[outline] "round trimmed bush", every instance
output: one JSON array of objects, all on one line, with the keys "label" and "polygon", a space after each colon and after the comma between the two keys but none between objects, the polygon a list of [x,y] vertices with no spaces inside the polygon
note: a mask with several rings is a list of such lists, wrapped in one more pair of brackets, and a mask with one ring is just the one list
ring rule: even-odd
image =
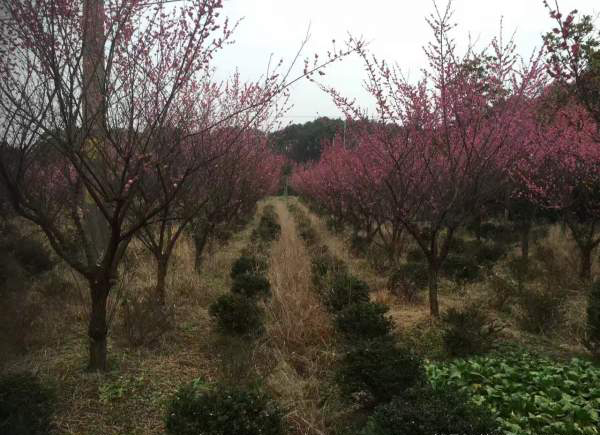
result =
[{"label": "round trimmed bush", "polygon": [[309,221],[303,222],[298,223],[298,233],[300,237],[308,246],[312,246],[316,244],[318,240],[318,236],[315,230],[312,226]]},{"label": "round trimmed bush", "polygon": [[325,294],[325,302],[327,306],[331,311],[336,312],[341,310],[349,304],[369,301],[369,287],[365,282],[349,274],[343,273],[335,275],[332,281],[331,286]]},{"label": "round trimmed bush", "polygon": [[455,281],[460,282],[473,282],[480,278],[480,268],[474,259],[466,255],[453,254],[449,254],[442,265],[442,270],[445,275]]},{"label": "round trimmed bush", "polygon": [[360,235],[355,233],[350,240],[350,246],[352,252],[359,255],[363,255],[367,253],[370,244],[368,240],[364,237]]},{"label": "round trimmed bush", "polygon": [[418,300],[421,287],[417,286],[411,279],[407,279],[406,273],[402,268],[395,268],[390,275],[387,282],[387,286],[391,293],[402,298],[405,301],[412,304]]},{"label": "round trimmed bush", "polygon": [[600,357],[600,279],[594,283],[588,296],[586,331],[586,335],[584,339],[586,346],[596,357]]},{"label": "round trimmed bush", "polygon": [[506,252],[506,248],[498,243],[493,244],[482,244],[476,249],[475,254],[476,263],[485,267],[490,267],[497,263],[501,258],[505,256]]},{"label": "round trimmed bush", "polygon": [[467,250],[468,252],[470,242],[466,241],[463,239],[459,237],[454,237],[451,241],[449,249],[449,253],[464,254]]},{"label": "round trimmed bush", "polygon": [[404,396],[396,398],[389,403],[377,407],[369,418],[365,427],[359,435],[421,435],[444,434],[479,435],[484,434],[497,434],[501,433],[493,416],[486,411],[473,405],[469,404],[467,397],[455,390],[433,390],[429,386],[411,390]]},{"label": "round trimmed bush", "polygon": [[239,294],[251,298],[269,296],[271,288],[269,280],[263,275],[251,273],[246,273],[248,274],[239,275],[234,278],[231,289],[232,293]]},{"label": "round trimmed bush", "polygon": [[219,385],[211,386],[197,380],[179,389],[175,396],[168,405],[165,422],[167,433],[173,435],[283,435],[282,413],[274,402],[262,392],[246,390]]},{"label": "round trimmed bush", "polygon": [[52,416],[54,411],[55,397],[53,390],[41,384],[38,378],[29,373],[8,374],[0,377],[0,433],[14,435],[46,435],[50,433]]},{"label": "round trimmed bush", "polygon": [[328,230],[335,234],[339,234],[342,233],[344,229],[344,225],[342,221],[333,217],[331,217],[326,220],[326,225]]},{"label": "round trimmed bush", "polygon": [[256,234],[262,241],[269,242],[276,240],[279,238],[281,232],[281,228],[278,222],[278,217],[273,206],[269,205],[264,208],[258,225],[256,229]]},{"label": "round trimmed bush", "polygon": [[429,279],[429,268],[427,262],[408,262],[397,267],[395,271],[391,275],[395,281],[399,283],[401,282],[407,286],[411,286],[415,289],[410,291],[415,293],[419,290],[427,287]]},{"label": "round trimmed bush", "polygon": [[328,275],[339,274],[347,274],[347,266],[343,261],[332,254],[327,250],[320,247],[319,250],[320,252],[311,259],[311,263],[312,281],[315,286],[320,289],[325,285]]},{"label": "round trimmed bush", "polygon": [[343,310],[339,312],[335,319],[336,330],[349,340],[361,340],[387,337],[391,338],[392,326],[391,320],[384,315],[388,311],[388,307],[382,304],[367,302],[361,302],[348,305]]},{"label": "round trimmed bush", "polygon": [[522,329],[535,334],[543,334],[551,332],[559,328],[564,317],[562,306],[566,297],[566,293],[560,289],[531,286],[523,288],[519,296],[518,303],[520,310],[517,319]]},{"label": "round trimmed bush", "polygon": [[360,342],[357,346],[348,350],[342,358],[336,374],[336,380],[343,394],[348,398],[359,402],[366,406],[372,406],[390,401],[394,397],[403,395],[408,389],[422,384],[425,380],[424,368],[421,360],[408,350],[396,347],[392,340],[384,339],[373,340]]},{"label": "round trimmed bush", "polygon": [[238,276],[249,274],[264,274],[267,270],[268,265],[266,259],[255,256],[247,255],[242,255],[234,262],[232,266],[230,275],[233,280]]},{"label": "round trimmed bush", "polygon": [[222,332],[226,334],[239,335],[259,335],[263,330],[263,320],[264,314],[261,308],[256,305],[255,301],[239,294],[226,294],[219,297],[209,308],[209,313],[217,323],[217,328]]},{"label": "round trimmed bush", "polygon": [[474,305],[470,305],[462,309],[451,308],[443,315],[444,325],[442,336],[445,348],[448,354],[453,357],[464,357],[472,355],[485,353],[493,349],[496,344],[501,327],[488,319],[487,315],[478,307]]}]

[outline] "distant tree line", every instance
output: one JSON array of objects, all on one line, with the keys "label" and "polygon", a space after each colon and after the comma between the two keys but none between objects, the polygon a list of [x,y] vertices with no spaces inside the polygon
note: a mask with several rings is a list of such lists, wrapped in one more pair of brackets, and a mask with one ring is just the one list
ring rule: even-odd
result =
[{"label": "distant tree line", "polygon": [[272,149],[279,153],[284,155],[290,160],[297,163],[307,163],[317,161],[320,159],[324,144],[330,142],[338,133],[343,133],[344,127],[344,121],[340,119],[333,119],[326,117],[320,117],[312,121],[307,122],[303,124],[292,124],[282,129],[271,134],[270,139]]}]

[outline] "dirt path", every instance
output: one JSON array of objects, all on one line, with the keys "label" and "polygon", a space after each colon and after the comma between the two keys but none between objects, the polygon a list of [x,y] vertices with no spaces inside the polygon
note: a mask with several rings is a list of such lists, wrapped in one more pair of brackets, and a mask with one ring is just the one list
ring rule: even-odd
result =
[{"label": "dirt path", "polygon": [[269,279],[272,287],[272,297],[267,305],[267,340],[264,344],[265,351],[273,362],[272,371],[267,376],[267,384],[278,395],[279,400],[288,411],[288,420],[294,428],[294,433],[305,434],[321,434],[326,431],[329,412],[327,400],[327,378],[330,373],[335,356],[331,320],[312,287],[311,276],[310,259],[302,240],[298,238],[295,223],[283,199],[271,199],[280,219],[281,236],[273,245],[271,251]]}]

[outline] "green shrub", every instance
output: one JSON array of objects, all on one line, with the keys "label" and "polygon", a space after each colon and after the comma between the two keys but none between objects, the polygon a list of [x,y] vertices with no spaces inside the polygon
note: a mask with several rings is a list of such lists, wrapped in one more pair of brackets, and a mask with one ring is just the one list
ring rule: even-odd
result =
[{"label": "green shrub", "polygon": [[267,262],[264,258],[262,258],[252,255],[242,255],[233,263],[230,274],[231,278],[234,279],[238,276],[246,274],[264,274],[267,270],[268,267]]},{"label": "green shrub", "polygon": [[593,284],[588,297],[586,328],[586,334],[584,338],[584,342],[586,346],[596,357],[600,357],[600,279]]},{"label": "green shrub", "polygon": [[562,322],[564,316],[561,308],[565,295],[561,295],[559,291],[543,287],[532,287],[523,288],[518,301],[520,309],[518,320],[521,327],[526,331],[537,334],[548,333],[559,326]]},{"label": "green shrub", "polygon": [[422,361],[409,351],[395,346],[392,340],[385,339],[358,342],[356,346],[351,348],[343,355],[336,373],[336,380],[344,396],[360,403],[364,406],[373,406],[390,401],[394,397],[403,395],[409,389],[422,383],[424,379],[424,370]]},{"label": "green shrub", "polygon": [[352,252],[358,255],[362,255],[366,254],[370,245],[369,241],[364,237],[356,233],[351,236],[350,242],[350,247]]},{"label": "green shrub", "polygon": [[463,238],[457,237],[453,237],[449,249],[449,254],[456,254],[463,255],[471,249],[472,249],[471,242],[466,242]]},{"label": "green shrub", "polygon": [[219,297],[209,308],[209,313],[217,323],[217,329],[226,334],[237,335],[259,335],[263,330],[263,320],[264,314],[261,308],[256,305],[255,301],[239,294],[226,294]]},{"label": "green shrub", "polygon": [[401,266],[393,270],[387,281],[387,286],[391,293],[401,298],[406,302],[413,303],[418,300],[420,288],[411,279],[407,279],[406,266]]},{"label": "green shrub", "polygon": [[369,289],[367,284],[350,274],[342,273],[334,276],[329,288],[326,291],[325,298],[325,302],[330,311],[335,312],[342,310],[346,306],[353,303],[365,302],[369,302]]},{"label": "green shrub", "polygon": [[263,393],[256,391],[239,389],[220,385],[211,386],[204,384],[201,380],[197,380],[179,389],[167,407],[165,422],[167,433],[173,435],[283,435],[282,413],[273,401]]},{"label": "green shrub", "polygon": [[467,255],[453,254],[449,254],[444,261],[441,268],[444,275],[453,280],[460,283],[473,282],[480,278],[480,269],[475,259]]},{"label": "green shrub", "polygon": [[369,418],[365,427],[359,435],[409,435],[458,434],[465,435],[500,434],[497,423],[492,415],[484,409],[468,403],[468,399],[465,395],[449,389],[433,390],[429,386],[421,388],[411,389],[405,396],[396,398],[389,403],[377,407]]},{"label": "green shrub", "polygon": [[[485,239],[493,242],[507,244],[516,242],[519,238],[518,232],[513,230],[510,226],[498,224],[495,224],[491,222],[485,222],[480,225],[479,229],[479,233],[482,239]],[[468,228],[475,234],[475,227],[473,226]]]},{"label": "green shrub", "polygon": [[251,298],[269,296],[271,289],[269,280],[263,275],[248,273],[247,274],[239,275],[234,278],[231,289],[232,293],[239,294]]},{"label": "green shrub", "polygon": [[316,232],[310,223],[311,222],[302,222],[298,224],[298,233],[301,239],[305,242],[308,247],[312,246],[316,244],[318,240],[318,236]]},{"label": "green shrub", "polygon": [[393,325],[391,320],[385,315],[389,308],[382,304],[367,302],[360,302],[348,305],[337,314],[335,320],[335,324],[337,331],[350,341],[362,340],[366,340],[378,338],[391,337]]},{"label": "green shrub", "polygon": [[279,238],[281,232],[281,228],[278,222],[278,218],[273,206],[269,205],[264,208],[258,225],[256,229],[256,236],[262,240],[262,241],[269,242],[276,240]]},{"label": "green shrub", "polygon": [[442,335],[444,346],[448,354],[453,357],[463,357],[478,354],[486,353],[494,348],[501,328],[498,324],[489,320],[483,311],[475,305],[470,305],[462,309],[451,308],[442,316],[445,323]]},{"label": "green shrub", "polygon": [[491,295],[490,306],[497,310],[506,312],[510,309],[511,303],[520,293],[518,282],[517,282],[509,276],[501,274],[493,273],[486,282],[491,291]]},{"label": "green shrub", "polygon": [[490,267],[497,263],[498,261],[506,255],[506,251],[505,247],[498,243],[492,244],[480,244],[474,253],[476,262],[478,264],[485,267]]},{"label": "green shrub", "polygon": [[342,260],[327,252],[325,252],[314,256],[311,260],[311,270],[312,274],[317,276],[321,278],[325,277],[328,273],[333,272],[337,272],[339,273],[346,272],[347,268],[345,264]]},{"label": "green shrub", "polygon": [[531,280],[535,279],[538,274],[537,265],[530,259],[524,259],[520,257],[512,257],[507,261],[506,266],[508,272],[511,277],[518,283],[524,283]]},{"label": "green shrub", "polygon": [[395,285],[402,286],[405,288],[402,292],[407,294],[410,298],[417,295],[418,291],[428,286],[429,278],[429,268],[427,262],[408,262],[397,267],[390,276],[391,281],[388,283],[393,285],[389,289],[393,289]]},{"label": "green shrub", "polygon": [[51,428],[51,421],[55,406],[55,396],[52,389],[41,384],[37,377],[27,373],[3,375],[0,379],[0,433],[8,435],[49,435]]},{"label": "green shrub", "polygon": [[331,217],[327,219],[326,224],[328,230],[335,234],[339,234],[343,232],[344,226],[342,221],[338,219]]},{"label": "green shrub", "polygon": [[403,328],[399,333],[399,341],[403,347],[408,348],[418,356],[424,358],[437,360],[442,359],[447,357],[442,336],[443,331],[436,324],[432,324],[429,320],[424,320],[413,325],[409,328]]},{"label": "green shrub", "polygon": [[326,278],[331,275],[342,274],[347,274],[347,265],[340,259],[331,254],[327,251],[320,250],[311,260],[312,283],[318,288],[322,288],[325,284]]}]

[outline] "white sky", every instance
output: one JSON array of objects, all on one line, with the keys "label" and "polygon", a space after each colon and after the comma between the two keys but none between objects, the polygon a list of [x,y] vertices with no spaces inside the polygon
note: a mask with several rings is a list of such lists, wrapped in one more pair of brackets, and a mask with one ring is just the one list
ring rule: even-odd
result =
[{"label": "white sky", "polygon": [[[309,23],[311,27],[311,37],[295,70],[296,75],[302,72],[304,58],[315,53],[324,54],[331,48],[331,40],[344,41],[349,33],[362,37],[369,42],[371,52],[391,63],[396,62],[405,74],[417,80],[425,61],[422,47],[431,40],[431,31],[424,18],[434,10],[432,0],[281,0],[225,0],[223,13],[233,21],[243,18],[235,34],[235,45],[227,47],[216,59],[218,77],[225,78],[238,68],[243,78],[251,80],[265,73],[270,54],[277,60],[281,58],[289,64],[305,36]],[[480,48],[498,34],[500,21],[503,16],[506,37],[516,31],[515,39],[520,53],[528,57],[541,43],[541,35],[555,26],[540,0],[454,0],[454,20],[458,25],[454,35],[459,44],[467,42],[470,33]],[[342,116],[329,97],[307,80],[302,80],[291,88],[291,101],[293,106],[284,122],[307,122],[319,116],[337,117]],[[372,100],[361,87],[365,77],[362,62],[355,56],[327,68],[323,81],[341,90],[345,96],[356,98],[362,106],[373,107]],[[561,12],[566,13],[576,8],[582,13],[596,16],[600,11],[600,0],[560,0]],[[437,0],[442,10],[446,4],[445,0]]]}]

